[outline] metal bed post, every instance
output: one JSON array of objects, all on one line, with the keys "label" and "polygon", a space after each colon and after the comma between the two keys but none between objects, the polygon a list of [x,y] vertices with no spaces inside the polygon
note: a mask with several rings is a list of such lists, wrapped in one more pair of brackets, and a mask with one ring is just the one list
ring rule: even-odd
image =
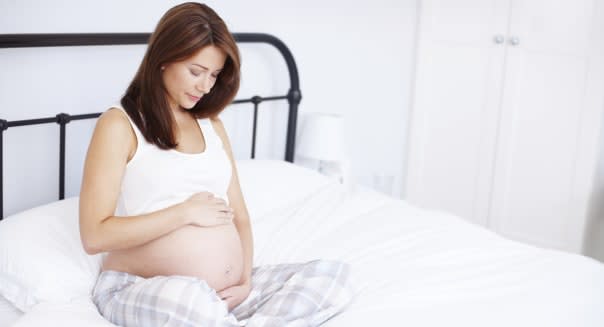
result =
[{"label": "metal bed post", "polygon": [[57,122],[60,126],[60,148],[59,150],[60,154],[59,177],[59,200],[64,199],[65,189],[65,154],[66,140],[65,136],[66,132],[66,124],[72,120],[69,114],[61,113],[56,116]]},{"label": "metal bed post", "polygon": [[252,96],[252,102],[254,106],[253,126],[252,139],[251,159],[255,159],[255,150],[257,123],[258,106],[261,101],[262,103],[262,98],[258,96],[254,96],[253,98]]}]

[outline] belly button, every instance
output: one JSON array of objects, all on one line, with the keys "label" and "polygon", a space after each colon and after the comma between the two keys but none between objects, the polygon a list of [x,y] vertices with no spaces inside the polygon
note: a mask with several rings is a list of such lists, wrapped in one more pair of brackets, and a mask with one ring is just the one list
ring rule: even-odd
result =
[{"label": "belly button", "polygon": [[228,275],[230,274],[232,268],[231,265],[227,265],[226,268],[225,274]]}]

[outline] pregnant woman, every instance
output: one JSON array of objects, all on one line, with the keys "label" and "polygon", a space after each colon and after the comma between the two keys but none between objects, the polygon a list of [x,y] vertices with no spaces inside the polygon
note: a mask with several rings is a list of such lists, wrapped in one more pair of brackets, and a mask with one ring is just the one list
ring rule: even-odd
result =
[{"label": "pregnant woman", "polygon": [[228,137],[218,114],[233,100],[239,87],[240,60],[237,45],[222,19],[208,6],[196,3],[183,3],[166,12],[151,35],[143,61],[119,105],[111,107],[98,120],[87,154],[80,196],[80,232],[83,245],[89,254],[105,252],[103,267],[91,296],[99,311],[108,321],[120,326],[241,326],[245,320],[246,326],[317,326],[343,310],[352,298],[348,278],[348,265],[339,262],[319,260],[303,263],[253,267],[253,242],[250,220],[242,194]]}]

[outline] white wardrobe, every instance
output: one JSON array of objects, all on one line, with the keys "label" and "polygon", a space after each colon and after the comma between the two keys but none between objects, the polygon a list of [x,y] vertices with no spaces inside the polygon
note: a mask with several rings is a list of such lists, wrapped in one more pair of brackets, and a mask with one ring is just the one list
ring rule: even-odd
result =
[{"label": "white wardrobe", "polygon": [[546,247],[581,253],[588,204],[599,151],[604,144],[599,138],[604,109],[604,0],[421,0],[420,5],[417,62],[409,131],[409,147],[405,188],[406,200],[417,205],[444,210],[458,215],[510,238]]}]

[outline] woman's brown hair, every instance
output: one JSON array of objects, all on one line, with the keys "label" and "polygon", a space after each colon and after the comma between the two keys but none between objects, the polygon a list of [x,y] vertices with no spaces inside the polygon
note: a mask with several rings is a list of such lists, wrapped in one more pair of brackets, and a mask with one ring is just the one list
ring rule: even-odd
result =
[{"label": "woman's brown hair", "polygon": [[210,92],[204,95],[194,107],[188,110],[198,118],[216,117],[233,99],[239,89],[240,58],[236,43],[223,20],[207,5],[190,2],[175,6],[166,12],[151,35],[146,53],[138,70],[121,101],[122,105],[141,132],[147,141],[163,149],[175,148],[177,145],[173,131],[174,119],[167,100],[167,92],[162,78],[161,67],[169,63],[181,61],[189,58],[206,46],[213,45],[222,50],[226,55],[225,64]]}]

